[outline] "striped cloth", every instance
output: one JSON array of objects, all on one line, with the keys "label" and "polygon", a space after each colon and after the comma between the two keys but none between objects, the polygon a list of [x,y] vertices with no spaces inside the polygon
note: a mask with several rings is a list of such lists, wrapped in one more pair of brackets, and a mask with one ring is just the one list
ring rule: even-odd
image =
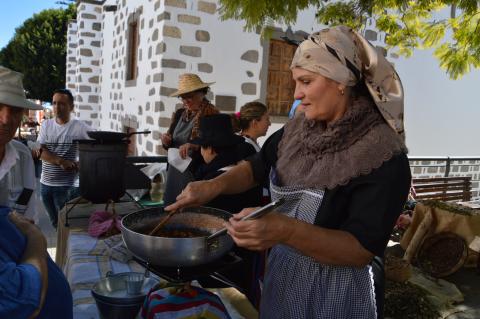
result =
[{"label": "striped cloth", "polygon": [[218,296],[200,287],[190,286],[186,288],[182,286],[165,286],[164,288],[149,292],[142,308],[141,314],[143,319],[192,319],[196,318],[207,319],[229,319],[231,318],[222,302]]},{"label": "striped cloth", "polygon": [[[286,319],[308,318],[349,319],[365,319],[376,318],[376,310],[372,271],[370,265],[362,268],[324,265],[290,247],[282,245],[275,245],[269,253],[260,310],[260,318],[271,319],[279,318]],[[278,210],[291,217],[312,224],[323,200],[324,191],[320,189],[308,189],[297,186],[288,186],[280,187],[275,185],[275,172],[272,168],[271,176],[271,187],[272,200],[286,198],[286,203]]]},{"label": "striped cloth", "polygon": [[[92,130],[84,122],[74,119],[62,125],[58,124],[55,119],[50,119],[42,122],[38,139],[38,142],[46,147],[48,151],[66,160],[73,161],[78,161],[78,144],[73,141],[83,139],[88,139],[87,131]],[[41,183],[50,186],[74,186],[78,187],[79,184],[77,171],[65,171],[59,166],[42,160],[42,168]]]}]

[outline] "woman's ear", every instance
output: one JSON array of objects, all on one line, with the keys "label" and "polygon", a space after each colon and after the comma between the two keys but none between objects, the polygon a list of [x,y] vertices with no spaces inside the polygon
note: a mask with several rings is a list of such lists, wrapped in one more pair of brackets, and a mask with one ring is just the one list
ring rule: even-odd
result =
[{"label": "woman's ear", "polygon": [[341,96],[345,95],[346,86],[342,84],[339,84],[337,88],[338,88],[340,95],[343,95]]}]

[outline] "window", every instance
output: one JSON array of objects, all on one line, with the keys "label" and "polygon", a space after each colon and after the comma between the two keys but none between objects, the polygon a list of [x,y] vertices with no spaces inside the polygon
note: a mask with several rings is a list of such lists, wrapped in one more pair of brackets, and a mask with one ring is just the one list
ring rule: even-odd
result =
[{"label": "window", "polygon": [[133,21],[130,21],[128,25],[128,41],[127,48],[128,46],[127,55],[127,65],[126,80],[129,81],[137,79],[137,70],[138,48],[138,19],[133,19]]}]

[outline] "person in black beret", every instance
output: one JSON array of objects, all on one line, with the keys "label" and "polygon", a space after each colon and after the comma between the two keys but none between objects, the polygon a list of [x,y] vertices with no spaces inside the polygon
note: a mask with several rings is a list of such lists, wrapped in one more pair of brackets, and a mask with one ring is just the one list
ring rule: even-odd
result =
[{"label": "person in black beret", "polygon": [[[205,163],[199,166],[195,173],[195,180],[207,180],[212,179],[227,171],[238,163],[241,159],[237,148],[243,143],[246,143],[243,137],[234,133],[233,130],[230,116],[226,114],[216,114],[201,118],[199,129],[199,137],[193,140],[192,143],[200,146],[200,151]],[[264,272],[257,269],[261,265],[264,258],[263,254],[236,247],[234,251],[244,261],[227,270],[219,273],[236,285],[247,297],[251,301],[253,305],[258,305],[260,293],[259,281]],[[224,210],[234,214],[239,212],[246,207],[253,207],[261,205],[262,195],[262,187],[258,186],[243,193],[228,195],[220,195],[204,205],[204,206],[216,208]],[[209,278],[204,278],[199,280],[202,286],[209,288],[223,287],[223,284]]]},{"label": "person in black beret", "polygon": [[[230,116],[226,114],[217,114],[203,117],[200,121],[199,132],[199,136],[191,142],[200,146],[200,152],[205,163],[200,165],[194,173],[195,180],[207,180],[212,179],[227,171],[241,160],[237,150],[241,143],[245,143],[244,138],[234,133],[233,130]],[[239,212],[245,207],[259,206],[261,203],[262,192],[259,186],[243,193],[232,195],[220,195],[205,205],[206,206],[225,210],[234,214]]]}]

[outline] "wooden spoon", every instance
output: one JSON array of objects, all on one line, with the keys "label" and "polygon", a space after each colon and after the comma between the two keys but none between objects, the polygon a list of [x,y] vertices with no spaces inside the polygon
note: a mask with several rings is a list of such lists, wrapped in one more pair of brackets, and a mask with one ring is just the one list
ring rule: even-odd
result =
[{"label": "wooden spoon", "polygon": [[169,212],[167,216],[160,221],[157,225],[157,226],[147,235],[152,236],[160,230],[162,226],[164,226],[173,215],[179,211],[180,210],[171,210],[173,211]]}]

